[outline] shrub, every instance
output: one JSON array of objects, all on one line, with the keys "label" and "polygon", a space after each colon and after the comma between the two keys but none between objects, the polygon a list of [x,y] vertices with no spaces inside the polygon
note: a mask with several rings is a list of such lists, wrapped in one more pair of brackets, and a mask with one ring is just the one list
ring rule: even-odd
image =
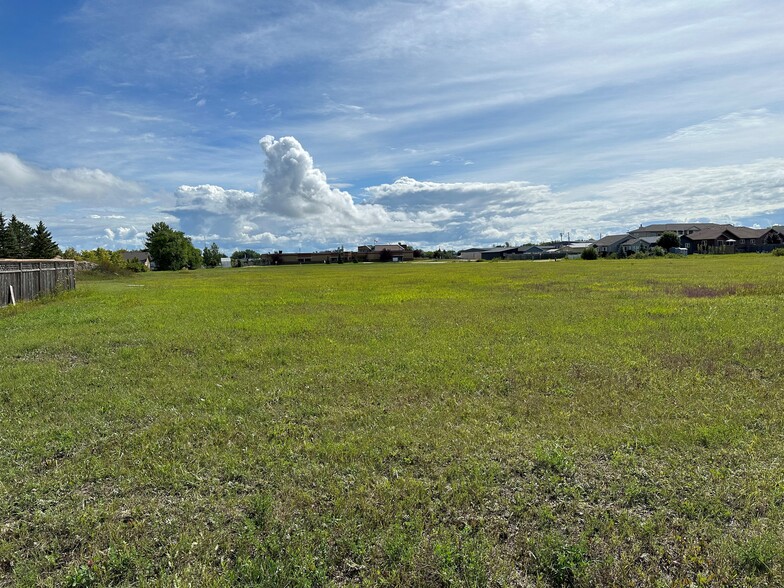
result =
[{"label": "shrub", "polygon": [[662,247],[657,245],[651,248],[650,253],[651,255],[659,257],[663,257],[666,253],[666,250]]},{"label": "shrub", "polygon": [[581,254],[581,258],[585,260],[596,260],[598,257],[598,253],[596,247],[592,246],[584,248]]},{"label": "shrub", "polygon": [[670,232],[664,232],[657,241],[656,245],[667,251],[672,247],[680,247],[680,240],[676,233]]},{"label": "shrub", "polygon": [[784,247],[778,247],[780,248],[773,249],[771,253],[772,253],[773,256],[784,256]]}]

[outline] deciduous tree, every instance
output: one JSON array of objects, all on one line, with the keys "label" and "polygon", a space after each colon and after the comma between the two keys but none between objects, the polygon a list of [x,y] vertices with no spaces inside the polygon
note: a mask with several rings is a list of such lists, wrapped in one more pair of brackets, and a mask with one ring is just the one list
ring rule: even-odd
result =
[{"label": "deciduous tree", "polygon": [[659,238],[655,244],[667,251],[672,247],[680,247],[680,242],[679,238],[676,233],[670,232],[664,232]]},{"label": "deciduous tree", "polygon": [[145,245],[158,269],[163,270],[179,270],[185,268],[195,269],[201,266],[202,262],[201,252],[193,246],[191,239],[182,232],[174,230],[164,222],[159,222],[152,225],[151,230],[146,233],[147,237]]}]

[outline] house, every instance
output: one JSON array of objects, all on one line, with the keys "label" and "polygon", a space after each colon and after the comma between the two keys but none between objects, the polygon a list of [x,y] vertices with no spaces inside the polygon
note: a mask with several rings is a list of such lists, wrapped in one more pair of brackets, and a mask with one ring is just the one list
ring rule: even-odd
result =
[{"label": "house", "polygon": [[685,235],[681,239],[682,243],[689,251],[689,253],[735,253],[734,247],[736,240],[732,234],[728,232],[726,226],[718,226],[720,227],[707,228]]},{"label": "house", "polygon": [[594,242],[590,241],[586,242],[575,242],[566,244],[558,249],[558,253],[564,254],[569,259],[575,259],[580,258],[585,249],[594,246]]},{"label": "house", "polygon": [[546,247],[535,245],[529,245],[525,246],[519,247],[517,253],[520,254],[525,254],[529,255],[540,254],[550,250],[551,249]]},{"label": "house", "polygon": [[503,258],[509,254],[513,254],[517,252],[517,247],[500,246],[482,250],[479,254],[481,260],[489,260],[499,258]]},{"label": "house", "polygon": [[510,260],[553,260],[565,257],[565,253],[559,253],[556,247],[545,245],[529,245],[518,247],[516,253],[506,253],[503,258]]},{"label": "house", "polygon": [[123,251],[122,253],[123,259],[127,262],[131,262],[136,261],[140,263],[147,269],[154,269],[154,263],[148,251],[138,251]]},{"label": "house", "polygon": [[781,245],[784,240],[781,234],[772,228],[764,229],[756,229],[745,227],[737,227],[730,225],[717,226],[719,227],[705,229],[683,236],[681,240],[684,246],[691,253],[727,253],[760,252],[769,251]]},{"label": "house", "polygon": [[660,237],[640,237],[638,238],[632,238],[622,244],[621,248],[628,256],[643,251],[647,251],[656,245]]},{"label": "house", "polygon": [[646,226],[641,226],[637,229],[631,230],[628,234],[634,237],[659,237],[666,232],[670,232],[679,236],[689,235],[700,230],[730,226],[713,223],[669,223],[665,224],[654,224]]},{"label": "house", "polygon": [[413,260],[413,250],[410,249],[400,244],[384,244],[380,245],[374,245],[372,249],[366,253],[364,261],[372,262],[375,261],[390,261],[394,262],[409,261]]},{"label": "house", "polygon": [[467,248],[469,249],[462,250],[457,253],[457,257],[463,260],[473,260],[473,261],[481,259],[481,253],[485,250],[482,248]]},{"label": "house", "polygon": [[620,249],[622,245],[633,238],[630,234],[623,234],[621,235],[608,235],[595,242],[598,254],[602,256],[606,256],[613,253],[617,253]]},{"label": "house", "polygon": [[781,245],[784,241],[781,234],[771,228],[761,229],[756,229],[745,227],[733,227],[728,231],[733,234],[737,240],[736,247],[736,251],[741,252],[764,252],[769,251],[776,247]]}]

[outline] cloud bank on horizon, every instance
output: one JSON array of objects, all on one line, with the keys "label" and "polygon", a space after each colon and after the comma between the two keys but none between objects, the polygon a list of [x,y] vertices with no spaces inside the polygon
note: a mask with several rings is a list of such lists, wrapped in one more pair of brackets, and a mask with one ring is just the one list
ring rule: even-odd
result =
[{"label": "cloud bank on horizon", "polygon": [[350,193],[330,186],[326,174],[314,166],[312,157],[294,137],[264,137],[259,141],[266,158],[263,178],[257,192],[226,189],[215,185],[179,186],[175,208],[169,211],[189,233],[272,247],[313,242],[325,245],[399,239],[450,246],[499,241],[526,242],[544,240],[561,233],[596,234],[630,229],[639,218],[670,218],[686,222],[706,218],[728,222],[749,216],[773,214],[784,210],[784,159],[769,159],[746,165],[691,169],[668,169],[636,175],[571,193],[558,193],[548,186],[515,181],[502,183],[421,181],[408,177],[364,189],[365,202],[357,203]]},{"label": "cloud bank on horizon", "polygon": [[33,223],[43,219],[61,244],[79,247],[139,247],[150,224],[163,219],[192,235],[199,246],[214,241],[228,248],[322,248],[381,240],[402,240],[428,247],[536,241],[568,233],[585,237],[625,230],[644,222],[705,220],[755,225],[784,224],[784,91],[779,80],[784,79],[784,14],[773,0],[697,0],[687,3],[652,3],[641,0],[523,0],[464,2],[453,0],[369,0],[359,5],[336,0],[263,4],[254,1],[166,0],[149,4],[80,0],[31,10],[13,6],[2,8],[0,53],[0,210]]}]

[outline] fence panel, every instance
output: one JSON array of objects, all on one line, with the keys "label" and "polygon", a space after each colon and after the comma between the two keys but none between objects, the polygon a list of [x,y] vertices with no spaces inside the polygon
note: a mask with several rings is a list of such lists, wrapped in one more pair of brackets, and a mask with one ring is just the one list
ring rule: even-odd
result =
[{"label": "fence panel", "polygon": [[43,294],[51,293],[58,289],[66,290],[75,289],[75,262],[71,260],[54,260],[50,259],[38,260],[22,260],[0,259],[0,308],[11,303],[11,288],[16,301],[34,299]]}]

